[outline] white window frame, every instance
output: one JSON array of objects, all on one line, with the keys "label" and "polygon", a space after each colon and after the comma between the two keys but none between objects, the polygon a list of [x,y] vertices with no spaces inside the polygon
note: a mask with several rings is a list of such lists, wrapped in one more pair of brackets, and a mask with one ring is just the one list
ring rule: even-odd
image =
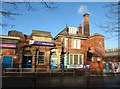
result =
[{"label": "white window frame", "polygon": [[75,49],[81,49],[81,40],[79,39],[73,39],[72,42],[72,48]]},{"label": "white window frame", "polygon": [[[83,65],[83,59],[84,61],[83,56],[83,54],[74,54],[69,54],[69,60],[68,58],[69,64],[66,65],[71,65],[70,62],[70,55],[73,55],[73,59],[72,63],[74,66],[74,55],[78,55],[78,63],[76,64],[81,65]],[[80,55],[81,55],[82,59],[82,64],[80,64]]]},{"label": "white window frame", "polygon": [[[39,50],[38,55],[38,63],[37,61],[38,65],[40,65],[45,63],[45,52],[40,52]],[[44,57],[44,59],[43,63],[39,63],[39,55],[40,57],[39,53],[44,53],[44,55],[40,55]]]}]

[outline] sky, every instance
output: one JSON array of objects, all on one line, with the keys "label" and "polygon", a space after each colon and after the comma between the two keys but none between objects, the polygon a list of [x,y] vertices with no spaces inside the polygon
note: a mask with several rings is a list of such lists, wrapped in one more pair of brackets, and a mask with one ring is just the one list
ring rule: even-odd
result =
[{"label": "sky", "polygon": [[[105,14],[107,11],[108,10],[103,7],[110,2],[54,2],[53,6],[57,7],[56,9],[52,10],[48,10],[48,9],[44,7],[44,5],[39,2],[32,2],[33,9],[34,8],[38,10],[30,11],[26,10],[25,7],[26,9],[25,5],[19,5],[20,10],[13,10],[13,12],[21,13],[19,14],[21,15],[13,16],[13,20],[9,18],[2,17],[2,21],[5,22],[12,24],[16,25],[15,26],[10,28],[4,28],[2,31],[2,35],[7,35],[9,30],[15,30],[20,31],[27,35],[30,35],[33,29],[34,30],[38,30],[51,32],[52,36],[54,37],[61,31],[66,27],[66,23],[69,26],[73,26],[78,27],[80,23],[81,24],[83,25],[83,15],[84,13],[88,13],[91,15],[89,16],[90,22],[90,33],[91,35],[95,33],[99,33],[105,36],[106,36],[106,32],[105,34],[104,29],[99,28],[96,24],[103,24],[107,19],[105,16]],[[105,39],[105,49],[116,48],[118,48],[118,41],[116,38],[112,38],[110,39]],[[3,4],[2,7],[2,9],[12,10],[12,8],[11,6],[7,4]]]}]

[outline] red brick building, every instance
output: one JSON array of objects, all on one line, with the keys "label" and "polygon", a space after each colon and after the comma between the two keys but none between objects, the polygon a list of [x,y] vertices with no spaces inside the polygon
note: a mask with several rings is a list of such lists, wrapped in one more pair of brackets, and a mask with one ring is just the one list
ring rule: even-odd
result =
[{"label": "red brick building", "polygon": [[65,29],[62,30],[55,38],[56,41],[61,41],[63,43],[65,55],[64,56],[64,64],[66,68],[83,68],[84,63],[85,64],[89,65],[90,69],[94,69],[98,70],[105,69],[105,64],[102,60],[102,56],[103,57],[105,53],[104,46],[104,36],[100,34],[96,33],[92,35],[90,35],[90,30],[89,17],[89,13],[88,15],[87,13],[83,15],[84,21],[84,29],[81,24],[79,27],[76,27],[66,26]]},{"label": "red brick building", "polygon": [[0,54],[0,63],[2,63],[2,67],[5,68],[20,67],[18,65],[20,64],[17,64],[18,59],[17,56],[17,46],[19,42],[19,39],[21,38],[17,37],[5,36],[1,35],[3,36],[0,36],[1,41],[0,42],[0,49],[1,47]]},{"label": "red brick building", "polygon": [[[11,31],[7,34],[10,36],[16,37],[20,37],[18,46],[17,47],[18,50],[17,55],[18,58],[16,59],[19,64],[20,64],[19,67],[22,68],[46,68],[46,70],[53,69],[61,69],[61,65],[65,65],[64,66],[64,68],[83,68],[84,63],[85,64],[91,69],[96,70],[100,70],[100,71],[105,69],[105,62],[103,61],[104,53],[105,55],[104,44],[104,36],[100,34],[96,33],[92,35],[90,35],[90,30],[89,17],[89,13],[88,15],[87,13],[83,15],[84,23],[83,28],[81,24],[78,27],[66,26],[58,35],[57,34],[53,40],[53,37],[52,37],[50,32],[40,31],[36,30],[32,30],[32,32],[30,35],[26,35],[21,32],[15,31]],[[61,60],[64,63],[62,64],[61,64]]]}]

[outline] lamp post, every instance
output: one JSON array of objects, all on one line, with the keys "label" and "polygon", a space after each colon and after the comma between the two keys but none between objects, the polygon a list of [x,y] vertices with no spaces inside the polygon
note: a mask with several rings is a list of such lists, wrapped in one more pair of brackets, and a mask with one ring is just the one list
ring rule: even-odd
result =
[{"label": "lamp post", "polygon": [[69,28],[67,26],[67,37],[68,35],[67,39],[68,37],[68,42],[67,53],[67,60],[69,65]]},{"label": "lamp post", "polygon": [[34,64],[35,71],[35,75],[36,73],[36,67],[37,57],[37,53],[38,49],[36,49],[35,54],[35,66]]},{"label": "lamp post", "polygon": [[36,89],[36,68],[37,56],[38,49],[34,50],[35,57],[34,64],[34,70],[35,68],[34,73],[34,89]]}]

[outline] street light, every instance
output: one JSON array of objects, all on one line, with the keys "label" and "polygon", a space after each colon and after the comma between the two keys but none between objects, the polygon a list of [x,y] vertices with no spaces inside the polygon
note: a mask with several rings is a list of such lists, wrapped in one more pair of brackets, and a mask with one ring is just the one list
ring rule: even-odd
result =
[{"label": "street light", "polygon": [[68,37],[68,42],[67,53],[67,60],[69,65],[69,28],[67,26],[67,37],[68,35],[67,39]]},{"label": "street light", "polygon": [[34,58],[34,62],[35,74],[36,72],[36,66],[37,62],[36,64],[37,60],[37,55],[38,49],[36,49],[35,51],[34,49],[35,60]]},{"label": "street light", "polygon": [[36,47],[36,50],[33,50],[33,52],[35,56],[35,61],[34,59],[35,64],[34,67],[35,71],[33,72],[35,72],[34,79],[34,89],[36,89],[36,68],[37,56],[38,49]]}]

